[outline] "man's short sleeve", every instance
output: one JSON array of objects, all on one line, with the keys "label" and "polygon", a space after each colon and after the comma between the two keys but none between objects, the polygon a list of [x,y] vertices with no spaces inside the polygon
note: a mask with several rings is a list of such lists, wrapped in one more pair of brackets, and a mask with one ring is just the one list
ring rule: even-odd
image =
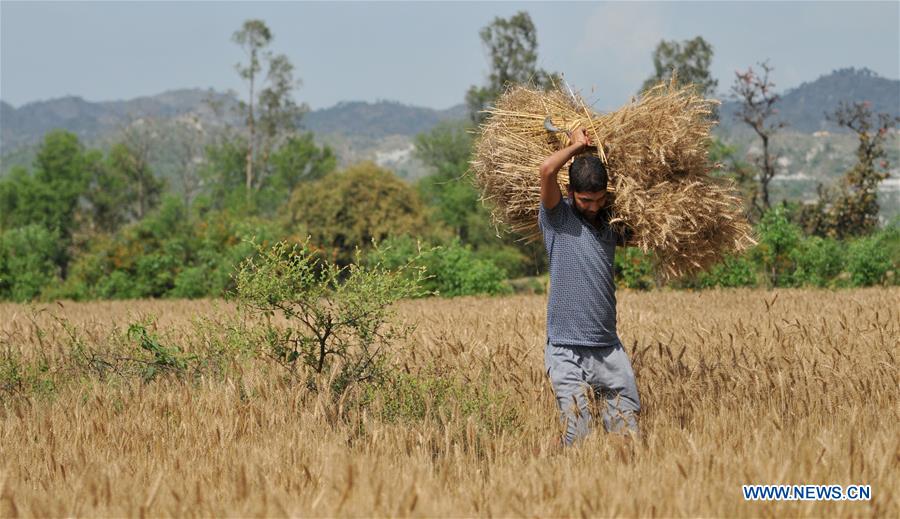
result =
[{"label": "man's short sleeve", "polygon": [[564,200],[560,200],[553,209],[547,209],[542,202],[540,203],[539,214],[539,226],[543,229],[551,228],[557,230],[561,228],[567,221],[569,214],[568,206]]}]

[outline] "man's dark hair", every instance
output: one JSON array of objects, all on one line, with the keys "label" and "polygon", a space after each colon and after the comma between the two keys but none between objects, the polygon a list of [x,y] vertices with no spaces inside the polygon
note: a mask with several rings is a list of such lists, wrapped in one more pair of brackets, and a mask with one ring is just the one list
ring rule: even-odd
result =
[{"label": "man's dark hair", "polygon": [[606,191],[608,183],[608,177],[606,168],[598,157],[591,155],[585,155],[576,157],[569,168],[569,185],[571,190],[575,192],[597,192]]}]

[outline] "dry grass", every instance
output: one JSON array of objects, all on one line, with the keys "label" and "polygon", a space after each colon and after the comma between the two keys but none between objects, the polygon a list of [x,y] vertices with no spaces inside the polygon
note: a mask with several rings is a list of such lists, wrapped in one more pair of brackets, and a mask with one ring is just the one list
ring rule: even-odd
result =
[{"label": "dry grass", "polygon": [[[401,369],[418,378],[434,372],[460,382],[460,400],[439,404],[427,395],[423,418],[391,421],[383,416],[390,394],[365,407],[310,394],[302,385],[286,383],[278,366],[253,357],[233,357],[218,376],[207,372],[198,379],[161,379],[148,383],[126,378],[69,377],[51,393],[0,393],[0,516],[291,515],[334,516],[898,516],[899,454],[897,361],[900,320],[897,288],[833,292],[800,290],[619,293],[619,331],[633,360],[644,406],[641,441],[634,445],[597,433],[579,447],[561,452],[551,449],[556,413],[542,364],[545,299],[537,296],[484,299],[431,300],[403,303],[401,313],[421,324],[398,357]],[[47,307],[74,324],[74,334],[87,344],[115,344],[114,324],[121,327],[139,315],[156,314],[159,335],[198,352],[210,349],[217,325],[200,334],[190,320],[196,315],[230,315],[228,305],[215,310],[210,302],[89,303]],[[32,320],[27,307],[0,304],[0,350],[34,359],[42,352],[52,362],[63,355],[72,338],[45,311]],[[742,483],[871,484],[871,502],[743,502]],[[513,417],[498,425],[472,407]]]},{"label": "dry grass", "polygon": [[[589,111],[583,101],[559,90],[547,92],[514,86],[499,99],[480,129],[480,136],[476,143],[472,168],[485,200],[492,204],[494,220],[509,225],[512,230],[529,239],[538,239],[537,214],[540,197],[539,165],[552,153],[567,143],[565,135],[548,133],[542,124],[548,115],[558,128],[570,130],[583,127],[597,145],[596,152],[607,165],[611,194],[614,227],[629,227],[633,234],[632,245],[655,253],[657,271],[662,279],[668,280],[705,269],[721,260],[726,253],[743,251],[752,244],[751,229],[743,213],[743,205],[732,184],[709,175],[717,167],[708,157],[712,110],[717,102],[699,97],[692,85],[677,88],[674,83],[659,85],[643,94],[641,99],[608,114],[599,115]],[[559,179],[563,188],[568,181],[566,172],[562,170]]]}]

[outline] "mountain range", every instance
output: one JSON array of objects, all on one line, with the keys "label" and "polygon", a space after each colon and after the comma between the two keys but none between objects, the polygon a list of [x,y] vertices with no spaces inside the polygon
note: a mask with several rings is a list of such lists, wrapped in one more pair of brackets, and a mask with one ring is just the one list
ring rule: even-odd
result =
[{"label": "mountain range", "polygon": [[[89,146],[104,147],[115,140],[120,130],[138,119],[149,118],[162,122],[192,119],[212,133],[217,129],[242,124],[236,108],[239,102],[237,94],[198,89],[180,89],[152,96],[120,101],[92,102],[73,96],[29,103],[17,108],[0,100],[0,175],[15,165],[29,165],[44,134],[55,127],[74,131]],[[826,114],[834,111],[841,102],[870,101],[873,111],[900,116],[900,80],[881,77],[867,69],[846,68],[837,70],[784,92],[778,104],[779,117],[786,125],[772,143],[782,157],[779,163],[784,170],[779,181],[785,196],[810,196],[818,182],[831,182],[852,164],[855,139],[826,118]],[[307,112],[301,119],[301,126],[315,133],[317,141],[334,148],[343,164],[369,159],[390,168],[403,177],[414,179],[428,173],[412,154],[414,136],[429,130],[441,121],[467,118],[465,106],[461,104],[442,110],[407,105],[394,101],[363,102],[349,101],[327,108]],[[714,130],[716,135],[746,154],[754,154],[755,136],[733,116],[739,107],[736,101],[726,99],[720,109],[720,123]],[[896,166],[900,160],[900,141],[895,132],[889,144],[889,158],[895,166],[894,178],[886,181],[885,188],[900,195],[900,186]]]}]

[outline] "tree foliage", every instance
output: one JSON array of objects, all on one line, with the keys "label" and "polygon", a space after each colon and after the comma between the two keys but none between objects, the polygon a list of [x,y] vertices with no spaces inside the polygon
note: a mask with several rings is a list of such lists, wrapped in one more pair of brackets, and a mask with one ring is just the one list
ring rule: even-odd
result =
[{"label": "tree foliage", "polygon": [[237,295],[243,306],[268,318],[280,313],[289,325],[280,329],[270,324],[266,339],[270,355],[294,374],[301,368],[311,374],[310,381],[317,389],[315,375],[330,374],[334,364],[337,372],[332,379],[332,389],[340,391],[352,384],[363,382],[377,382],[384,375],[391,348],[411,331],[410,327],[396,324],[391,307],[397,300],[421,295],[422,270],[408,265],[390,270],[379,264],[368,265],[360,261],[343,268],[324,260],[310,246],[280,242],[269,248],[259,247],[257,256],[244,260],[236,276]]},{"label": "tree foliage", "polygon": [[[294,78],[294,67],[286,55],[274,53],[268,49],[274,36],[263,20],[251,19],[245,21],[241,29],[233,33],[232,40],[244,50],[248,59],[247,63],[235,65],[238,73],[248,84],[248,100],[240,104],[247,127],[246,149],[244,161],[244,172],[245,196],[250,199],[253,190],[259,190],[269,172],[268,166],[271,153],[285,137],[295,131],[300,117],[306,110],[305,105],[298,105],[293,98],[293,91],[299,87],[300,81]],[[268,67],[263,80],[258,85],[259,77],[263,70],[263,62]]]},{"label": "tree foliage", "polygon": [[706,96],[714,96],[718,81],[712,77],[709,69],[712,61],[713,53],[713,46],[699,35],[693,39],[680,41],[672,40],[663,40],[659,42],[653,53],[654,74],[643,83],[641,91],[647,90],[660,82],[668,82],[674,73],[679,84],[695,84],[700,94]]},{"label": "tree foliage", "polygon": [[[491,261],[511,275],[518,276],[533,274],[542,269],[546,257],[541,244],[527,244],[517,241],[509,232],[498,232],[491,222],[490,210],[481,202],[479,193],[468,170],[473,138],[470,124],[461,122],[446,122],[438,125],[431,131],[417,135],[414,154],[433,172],[420,180],[417,186],[423,200],[429,207],[428,217],[432,224],[432,229],[444,227],[450,230],[452,238],[471,247],[480,259]],[[440,240],[439,232],[425,238]],[[443,245],[450,246],[450,241],[443,240]]]},{"label": "tree foliage", "polygon": [[511,84],[532,84],[546,89],[559,79],[557,74],[548,72],[538,67],[537,43],[537,32],[529,14],[525,11],[520,11],[508,19],[497,17],[480,31],[480,37],[488,55],[490,66],[487,84],[483,86],[471,86],[466,94],[466,103],[469,110],[471,120],[476,124],[481,123],[483,116],[482,111],[486,108]]},{"label": "tree foliage", "polygon": [[295,190],[303,183],[321,179],[334,170],[337,164],[337,158],[329,146],[319,147],[314,143],[312,132],[291,135],[271,156],[271,174],[267,179],[266,187],[272,192],[271,196],[275,205],[279,205],[286,200],[290,199]]},{"label": "tree foliage", "polygon": [[296,191],[285,209],[290,228],[301,234],[308,233],[312,239],[312,245],[321,249],[329,259],[344,267],[353,261],[356,249],[367,250],[374,241],[382,241],[389,236],[420,232],[424,229],[424,210],[421,200],[415,190],[392,173],[369,162],[349,167],[345,170],[309,184],[307,188]]},{"label": "tree foliage", "polygon": [[62,254],[58,236],[41,225],[33,224],[0,232],[0,300],[28,301],[37,297],[47,286],[59,282],[60,269],[58,265]]},{"label": "tree foliage", "polygon": [[857,134],[859,143],[856,151],[857,162],[844,176],[838,186],[829,190],[819,186],[819,198],[816,204],[804,207],[800,217],[806,231],[813,235],[841,238],[870,234],[877,227],[879,207],[877,199],[879,183],[889,177],[889,164],[884,146],[888,131],[896,126],[900,118],[884,113],[874,114],[868,101],[850,104],[842,103],[836,111],[829,115],[829,119]]},{"label": "tree foliage", "polygon": [[769,185],[777,173],[776,166],[777,157],[771,149],[771,138],[785,124],[774,117],[779,113],[775,105],[781,97],[773,91],[775,84],[768,78],[773,68],[765,61],[758,65],[763,72],[758,73],[751,67],[744,72],[738,71],[731,89],[732,95],[741,103],[736,117],[751,128],[761,140],[763,154],[755,161],[759,171],[758,181],[759,191],[753,194],[752,204],[758,217],[771,208]]}]

